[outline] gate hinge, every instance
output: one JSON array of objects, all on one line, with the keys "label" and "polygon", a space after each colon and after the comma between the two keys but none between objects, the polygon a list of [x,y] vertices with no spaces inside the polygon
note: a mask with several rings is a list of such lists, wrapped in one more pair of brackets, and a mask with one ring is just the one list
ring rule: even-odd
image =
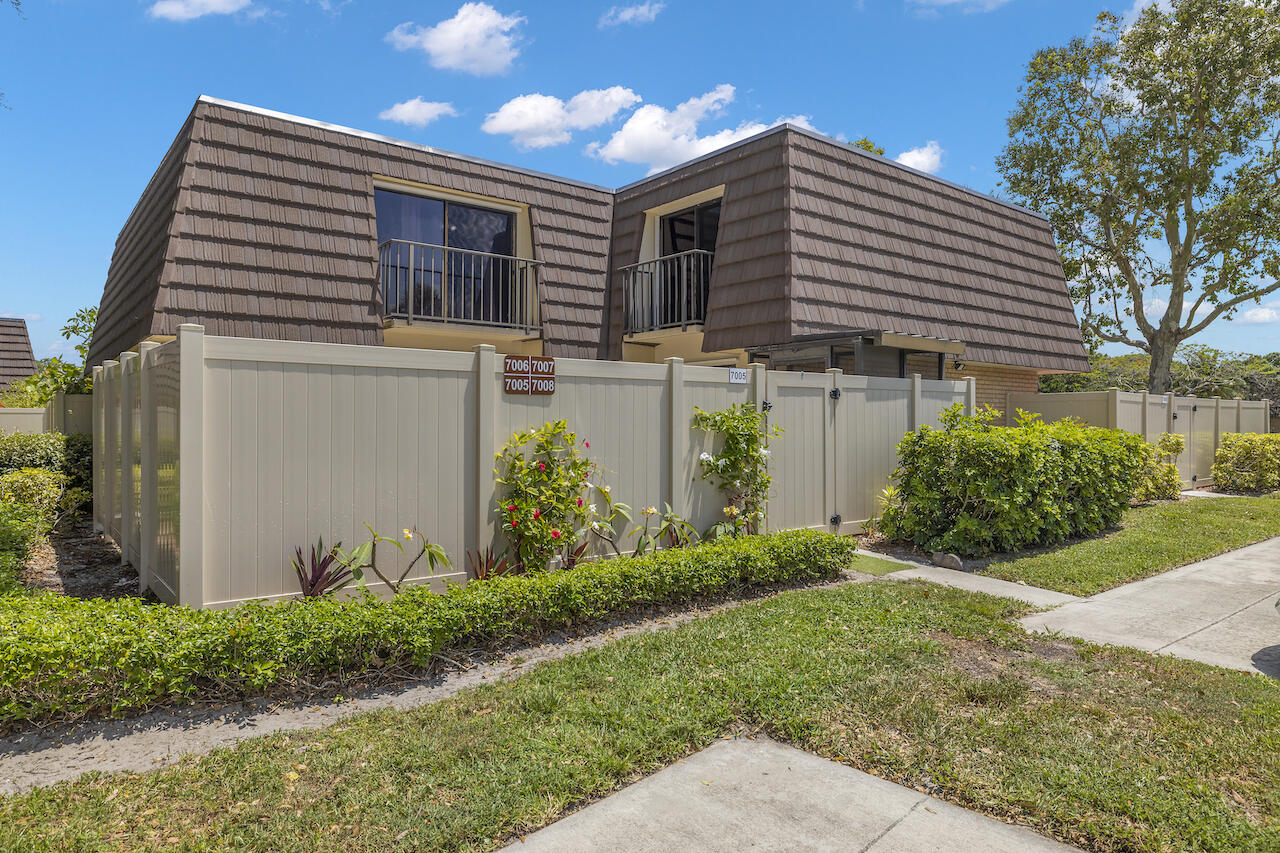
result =
[{"label": "gate hinge", "polygon": [[841,389],[835,388],[829,391],[829,395],[830,399],[835,400],[839,400],[842,394]]},{"label": "gate hinge", "polygon": [[1198,475],[1193,474],[1192,479],[1191,477],[1193,483],[1197,482],[1198,478]]},{"label": "gate hinge", "polygon": [[770,401],[764,400],[761,404],[761,408],[763,412],[768,412],[772,409],[773,405]]},{"label": "gate hinge", "polygon": [[1177,420],[1178,419],[1178,415],[1176,412],[1172,414],[1172,418],[1173,420]]},{"label": "gate hinge", "polygon": [[1198,404],[1192,406],[1192,412],[1197,412],[1198,410]]},{"label": "gate hinge", "polygon": [[842,523],[842,516],[838,513],[834,514],[830,517],[830,525],[837,527]]}]

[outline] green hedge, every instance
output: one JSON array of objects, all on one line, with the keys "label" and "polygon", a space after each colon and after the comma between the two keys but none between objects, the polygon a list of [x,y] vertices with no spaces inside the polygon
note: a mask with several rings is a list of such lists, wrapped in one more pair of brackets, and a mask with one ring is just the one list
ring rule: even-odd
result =
[{"label": "green hedge", "polygon": [[898,446],[899,464],[894,476],[899,486],[888,491],[879,528],[892,539],[906,540],[924,548],[972,556],[1052,544],[1077,536],[1093,534],[1116,524],[1133,496],[1148,461],[1148,449],[1140,437],[1125,432],[1085,426],[1068,420],[1045,425],[1035,417],[1024,418],[1018,427],[994,427],[986,422],[994,413],[964,418],[956,406],[943,415],[944,429],[925,427],[908,434]]},{"label": "green hedge", "polygon": [[45,468],[68,475],[68,487],[92,490],[92,436],[85,434],[64,435],[56,433],[31,434],[17,433],[0,433],[0,475],[26,468]]},{"label": "green hedge", "polygon": [[1229,433],[1222,436],[1212,469],[1215,488],[1221,491],[1234,492],[1266,492],[1280,490],[1280,434],[1247,434]]},{"label": "green hedge", "polygon": [[327,597],[268,605],[251,603],[232,610],[197,610],[148,604],[138,600],[79,600],[48,594],[16,595],[0,598],[0,724],[73,718],[89,714],[118,713],[158,703],[203,698],[245,697],[305,679],[310,681],[425,665],[440,651],[520,636],[532,637],[645,605],[677,603],[699,596],[729,593],[756,585],[831,578],[850,563],[855,547],[849,540],[816,531],[794,531],[663,551],[637,559],[619,558],[588,563],[568,571],[501,577],[434,594],[419,586],[386,601],[372,596],[343,600]]},{"label": "green hedge", "polygon": [[63,471],[66,461],[66,436],[56,433],[29,434],[23,433],[0,433],[0,475],[24,468],[45,468],[57,471]]}]

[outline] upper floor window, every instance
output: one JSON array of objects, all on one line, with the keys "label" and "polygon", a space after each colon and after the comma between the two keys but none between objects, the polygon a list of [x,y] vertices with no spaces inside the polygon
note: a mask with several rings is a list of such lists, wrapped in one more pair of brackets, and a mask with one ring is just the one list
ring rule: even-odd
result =
[{"label": "upper floor window", "polygon": [[721,200],[717,200],[661,217],[659,221],[661,240],[661,256],[667,256],[695,249],[699,249],[711,252],[715,251],[720,214]]},{"label": "upper floor window", "polygon": [[514,255],[514,214],[467,204],[375,188],[375,210],[378,244],[391,240],[401,240],[436,246],[477,251],[508,256]]}]

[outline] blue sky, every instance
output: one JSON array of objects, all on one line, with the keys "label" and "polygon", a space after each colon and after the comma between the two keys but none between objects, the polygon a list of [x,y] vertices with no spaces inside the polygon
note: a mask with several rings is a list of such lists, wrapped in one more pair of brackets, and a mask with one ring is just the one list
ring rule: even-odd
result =
[{"label": "blue sky", "polygon": [[[612,4],[608,0],[399,2],[355,0],[24,0],[22,16],[0,7],[0,88],[9,107],[0,116],[0,315],[29,317],[37,357],[63,351],[57,328],[77,307],[98,302],[116,234],[199,94],[209,94],[614,187],[783,119],[799,120],[829,135],[853,139],[867,135],[905,162],[987,192],[998,188],[994,165],[1026,63],[1036,49],[1088,32],[1107,0],[854,0],[839,3],[713,2],[686,0]],[[1254,311],[1249,322],[1221,323],[1198,339],[1230,350],[1280,350],[1279,304]],[[1133,0],[1109,4],[1122,13]]]}]

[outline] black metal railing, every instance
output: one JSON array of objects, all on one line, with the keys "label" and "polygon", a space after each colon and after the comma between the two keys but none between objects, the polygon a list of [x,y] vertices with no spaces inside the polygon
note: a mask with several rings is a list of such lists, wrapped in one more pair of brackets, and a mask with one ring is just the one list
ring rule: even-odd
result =
[{"label": "black metal railing", "polygon": [[714,254],[710,251],[694,249],[623,267],[626,333],[630,334],[678,327],[683,328],[704,323]]},{"label": "black metal railing", "polygon": [[532,333],[540,327],[537,271],[539,261],[497,254],[401,240],[388,240],[379,245],[378,273],[385,318],[396,319],[504,327]]}]

